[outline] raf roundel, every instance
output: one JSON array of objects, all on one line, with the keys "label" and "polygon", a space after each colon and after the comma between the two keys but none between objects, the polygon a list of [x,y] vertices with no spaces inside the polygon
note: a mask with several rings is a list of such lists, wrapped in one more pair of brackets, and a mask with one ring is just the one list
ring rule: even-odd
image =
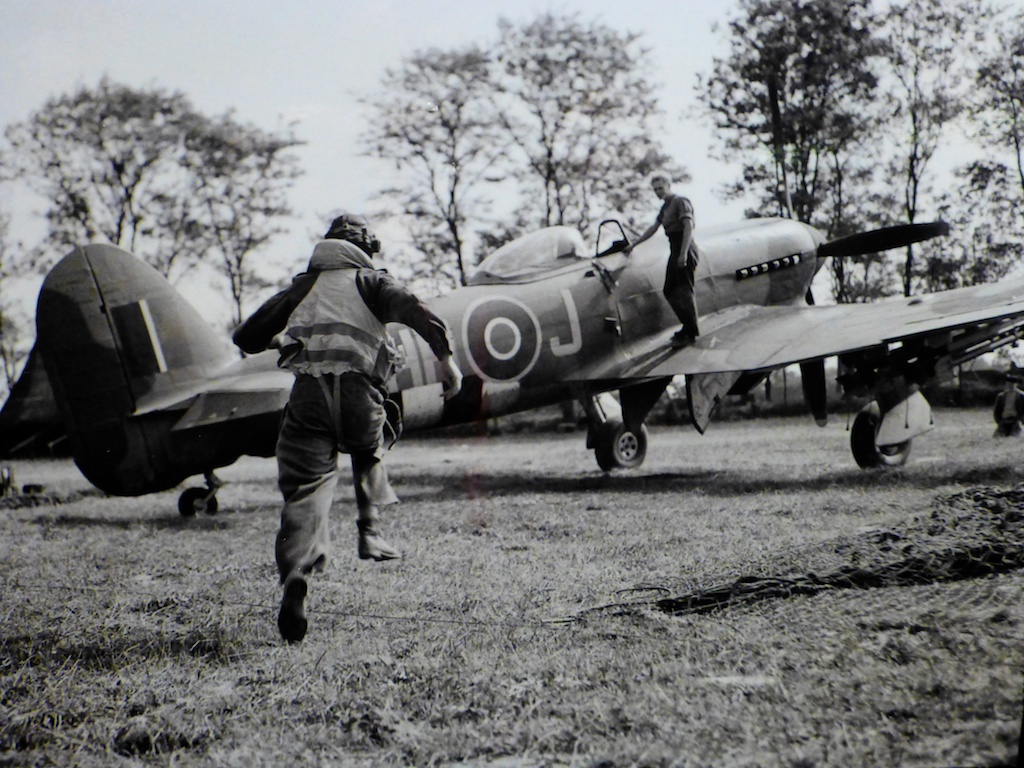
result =
[{"label": "raf roundel", "polygon": [[537,316],[522,301],[506,296],[491,296],[478,298],[468,308],[464,316],[462,329],[464,348],[468,353],[469,362],[474,372],[487,382],[510,382],[519,380],[532,370],[539,356],[540,350],[541,328]]}]

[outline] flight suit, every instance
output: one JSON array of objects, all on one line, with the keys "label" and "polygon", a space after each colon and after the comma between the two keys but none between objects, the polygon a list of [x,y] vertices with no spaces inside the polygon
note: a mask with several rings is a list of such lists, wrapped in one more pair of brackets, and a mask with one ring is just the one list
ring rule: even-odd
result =
[{"label": "flight suit", "polygon": [[[284,501],[275,551],[281,582],[323,567],[329,551],[329,514],[338,480],[337,453],[350,454],[361,533],[375,518],[378,507],[398,502],[382,462],[387,414],[385,384],[396,368],[397,350],[386,329],[386,322],[402,322],[424,337],[438,359],[452,354],[447,326],[411,293],[384,272],[376,269],[360,248],[344,240],[329,239],[316,244],[308,271],[294,280],[292,287],[267,302],[253,317],[274,316],[269,330],[283,321],[285,330],[280,342],[280,366],[296,373],[276,446],[280,488]],[[265,341],[268,330],[251,325],[236,332],[235,339],[247,351]],[[360,557],[370,557],[364,550],[365,536],[360,536]]]}]

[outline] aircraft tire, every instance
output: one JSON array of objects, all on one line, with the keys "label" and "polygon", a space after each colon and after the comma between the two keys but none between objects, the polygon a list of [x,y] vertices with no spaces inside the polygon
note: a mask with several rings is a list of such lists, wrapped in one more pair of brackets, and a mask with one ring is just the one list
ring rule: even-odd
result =
[{"label": "aircraft tire", "polygon": [[857,414],[852,425],[850,438],[851,448],[854,458],[860,468],[865,469],[900,466],[904,465],[909,457],[912,441],[908,440],[894,445],[879,447],[875,442],[877,433],[881,423],[881,418],[876,404],[872,403]]},{"label": "aircraft tire", "polygon": [[608,472],[618,469],[631,469],[641,466],[646,456],[648,432],[644,425],[638,433],[626,429],[623,423],[608,422],[599,432],[594,452],[598,465],[603,471]]},{"label": "aircraft tire", "polygon": [[209,492],[206,488],[188,488],[179,496],[178,505],[179,513],[184,517],[193,517],[199,512],[203,512],[209,515],[215,515],[219,508],[216,496],[211,496],[207,499]]}]

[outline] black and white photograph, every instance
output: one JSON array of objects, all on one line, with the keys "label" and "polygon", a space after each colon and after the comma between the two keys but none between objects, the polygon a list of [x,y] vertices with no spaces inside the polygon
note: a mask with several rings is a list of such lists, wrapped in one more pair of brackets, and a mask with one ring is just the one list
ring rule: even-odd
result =
[{"label": "black and white photograph", "polygon": [[300,0],[3,0],[0,28],[0,766],[572,768],[1019,768],[1024,706],[1024,7],[1022,0],[474,0]]}]

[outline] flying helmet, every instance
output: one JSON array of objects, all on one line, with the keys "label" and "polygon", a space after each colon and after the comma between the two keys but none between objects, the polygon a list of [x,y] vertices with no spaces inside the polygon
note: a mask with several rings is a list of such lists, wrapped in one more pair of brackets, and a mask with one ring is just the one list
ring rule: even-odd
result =
[{"label": "flying helmet", "polygon": [[380,242],[369,228],[368,221],[362,216],[350,214],[342,214],[334,219],[324,237],[326,239],[340,239],[348,241],[356,245],[371,257],[380,251]]}]

